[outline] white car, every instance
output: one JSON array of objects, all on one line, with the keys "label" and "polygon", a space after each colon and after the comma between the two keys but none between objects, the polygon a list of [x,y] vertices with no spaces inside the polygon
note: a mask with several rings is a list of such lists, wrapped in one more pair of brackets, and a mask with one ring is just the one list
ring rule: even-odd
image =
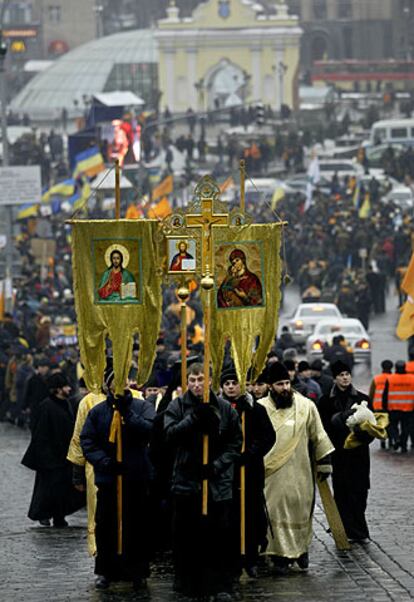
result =
[{"label": "white car", "polygon": [[414,202],[414,197],[412,189],[409,187],[401,184],[395,187],[387,194],[382,198],[382,202],[386,204],[393,203],[401,209],[404,210],[409,210],[413,208]]},{"label": "white car", "polygon": [[332,159],[328,160],[323,159],[319,161],[319,168],[321,176],[329,180],[331,180],[335,173],[341,180],[346,176],[360,178],[365,174],[362,165],[351,160]]},{"label": "white car", "polygon": [[310,362],[316,359],[322,359],[325,346],[332,344],[333,337],[339,335],[343,335],[345,339],[348,350],[353,353],[354,363],[365,363],[371,366],[371,340],[366,330],[359,319],[343,318],[338,320],[326,319],[319,322],[316,326],[312,335],[307,339],[306,346],[306,353],[308,361]]},{"label": "white car", "polygon": [[320,321],[328,318],[336,320],[342,320],[342,315],[337,306],[331,303],[302,303],[297,308],[293,316],[289,321],[289,325],[292,336],[295,342],[300,345],[304,345],[307,339],[313,332],[316,326]]}]

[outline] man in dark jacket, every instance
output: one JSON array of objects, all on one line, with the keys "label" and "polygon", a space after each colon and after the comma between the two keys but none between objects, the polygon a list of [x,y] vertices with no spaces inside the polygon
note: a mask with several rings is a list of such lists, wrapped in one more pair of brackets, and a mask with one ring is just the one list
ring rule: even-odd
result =
[{"label": "man in dark jacket", "polygon": [[[123,396],[115,396],[112,384],[111,389],[106,400],[95,406],[89,413],[80,436],[81,447],[87,461],[93,465],[97,490],[96,527],[95,531],[97,552],[95,560],[96,589],[106,589],[112,581],[124,580],[133,582],[134,588],[138,589],[143,586],[149,571],[149,519],[148,500],[149,486],[152,475],[152,468],[148,455],[148,445],[152,430],[155,413],[153,405],[147,401],[133,398],[131,391],[126,389]],[[122,518],[122,554],[117,554],[117,476],[122,474],[122,495],[123,499]],[[116,409],[121,415],[122,462],[117,461],[116,452],[116,441],[110,442],[111,426]],[[110,374],[106,381],[112,382]]]},{"label": "man in dark jacket", "polygon": [[[173,509],[173,546],[175,573],[175,589],[190,595],[205,593],[230,595],[231,586],[229,533],[234,471],[235,463],[239,457],[242,441],[241,428],[237,413],[230,404],[210,392],[210,403],[203,404],[204,377],[203,364],[195,363],[188,370],[188,391],[183,396],[172,401],[165,412],[164,425],[167,441],[176,447],[172,479]],[[202,483],[208,477],[208,517],[202,517]],[[209,435],[209,452],[208,465],[203,467],[203,435]]]},{"label": "man in dark jacket", "polygon": [[324,372],[322,362],[320,359],[316,359],[310,364],[311,372],[311,377],[319,386],[323,395],[328,395],[332,388],[334,383],[333,378]]},{"label": "man in dark jacket", "polygon": [[40,403],[48,396],[47,377],[49,370],[49,362],[47,358],[40,357],[35,360],[35,373],[28,379],[25,394],[23,406],[24,411],[28,413],[30,430],[33,431],[36,422]]},{"label": "man in dark jacket", "polygon": [[[264,465],[263,458],[272,448],[276,440],[276,435],[265,408],[257,403],[249,393],[242,395],[239,381],[235,369],[228,369],[221,375],[221,385],[223,392],[223,397],[236,409],[244,428],[244,450],[238,462],[239,466],[245,466],[245,490],[244,494],[246,523],[245,532],[246,543],[245,558],[245,566],[247,574],[251,577],[257,578],[257,568],[259,547],[264,546],[266,542],[267,522],[265,510],[264,489]],[[234,556],[236,577],[240,575],[242,567],[242,561],[240,555],[240,501],[242,493],[240,486],[240,470],[235,469],[234,492],[232,511]]]},{"label": "man in dark jacket", "polygon": [[319,402],[318,407],[324,427],[335,447],[335,451],[332,456],[333,472],[333,486],[335,498],[348,538],[353,541],[366,544],[369,540],[369,532],[365,517],[365,513],[370,485],[370,468],[369,445],[373,439],[356,425],[353,430],[360,443],[356,448],[344,449],[345,440],[351,432],[346,423],[347,419],[355,412],[354,404],[359,404],[363,401],[369,401],[368,396],[352,387],[352,379],[349,366],[341,361],[337,361],[331,367],[334,380],[334,385],[330,394],[322,397]]},{"label": "man in dark jacket", "polygon": [[32,433],[32,439],[22,461],[23,465],[36,471],[35,485],[28,515],[31,520],[38,521],[45,526],[49,526],[52,517],[54,527],[64,527],[68,525],[64,517],[74,512],[81,508],[85,502],[84,496],[75,490],[72,484],[72,472],[71,465],[66,459],[67,452],[72,435],[75,420],[74,413],[69,401],[70,387],[63,373],[56,373],[49,378],[48,383],[49,396],[39,405],[38,418]]}]

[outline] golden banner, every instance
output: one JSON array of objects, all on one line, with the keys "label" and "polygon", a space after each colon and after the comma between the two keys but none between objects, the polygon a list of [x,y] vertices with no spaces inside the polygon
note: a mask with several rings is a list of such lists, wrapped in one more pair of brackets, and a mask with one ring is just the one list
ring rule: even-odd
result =
[{"label": "golden banner", "polygon": [[72,224],[73,273],[75,304],[78,322],[78,337],[82,364],[85,368],[85,381],[89,390],[98,394],[101,389],[105,364],[106,337],[112,341],[116,393],[122,393],[126,384],[132,358],[133,336],[139,334],[138,377],[139,383],[144,384],[150,375],[155,357],[162,312],[161,277],[156,239],[158,224],[157,220],[96,220],[92,221],[74,220]]},{"label": "golden banner", "polygon": [[216,228],[213,235],[214,247],[214,273],[216,285],[211,305],[211,348],[214,379],[214,386],[217,386],[223,362],[226,341],[231,340],[231,351],[239,381],[244,389],[248,369],[252,367],[254,377],[258,376],[264,367],[267,354],[274,342],[277,328],[280,299],[281,264],[280,254],[281,232],[281,224],[268,224],[248,225],[241,228]]}]

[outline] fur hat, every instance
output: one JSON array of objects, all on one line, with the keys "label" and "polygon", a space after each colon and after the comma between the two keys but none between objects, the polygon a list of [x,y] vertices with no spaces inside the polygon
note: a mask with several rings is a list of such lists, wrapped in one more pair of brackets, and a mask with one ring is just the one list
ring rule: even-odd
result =
[{"label": "fur hat", "polygon": [[332,375],[335,379],[340,373],[345,372],[351,373],[351,369],[349,365],[344,362],[340,360],[336,360],[331,366],[331,369]]},{"label": "fur hat", "polygon": [[61,372],[56,372],[58,373],[53,374],[48,378],[47,382],[48,388],[50,391],[54,391],[58,389],[60,389],[68,385],[69,385],[69,383],[65,375]]},{"label": "fur hat", "polygon": [[267,370],[267,383],[272,384],[281,381],[290,381],[289,373],[284,364],[279,362],[275,362],[270,365]]},{"label": "fur hat", "polygon": [[234,367],[232,368],[228,368],[222,372],[220,379],[220,386],[223,386],[224,383],[229,380],[233,380],[237,382],[239,381],[236,371]]},{"label": "fur hat", "polygon": [[298,365],[298,373],[300,373],[310,369],[310,367],[308,362],[303,360],[304,361],[300,361]]}]

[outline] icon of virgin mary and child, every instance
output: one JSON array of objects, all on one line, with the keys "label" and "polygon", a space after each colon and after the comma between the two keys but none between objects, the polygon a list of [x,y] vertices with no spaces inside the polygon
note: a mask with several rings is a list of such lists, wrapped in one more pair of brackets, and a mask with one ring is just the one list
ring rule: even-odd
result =
[{"label": "icon of virgin mary and child", "polygon": [[219,308],[258,307],[263,305],[263,300],[262,285],[258,277],[247,268],[246,254],[240,249],[234,249],[231,253],[229,257],[230,266],[228,268],[227,273],[219,288],[217,296],[217,304]]},{"label": "icon of virgin mary and child", "polygon": [[113,245],[106,250],[105,257],[108,267],[102,275],[98,287],[97,292],[101,302],[115,302],[136,301],[137,297],[136,292],[136,283],[133,274],[125,268],[129,261],[129,253],[125,247]]}]

